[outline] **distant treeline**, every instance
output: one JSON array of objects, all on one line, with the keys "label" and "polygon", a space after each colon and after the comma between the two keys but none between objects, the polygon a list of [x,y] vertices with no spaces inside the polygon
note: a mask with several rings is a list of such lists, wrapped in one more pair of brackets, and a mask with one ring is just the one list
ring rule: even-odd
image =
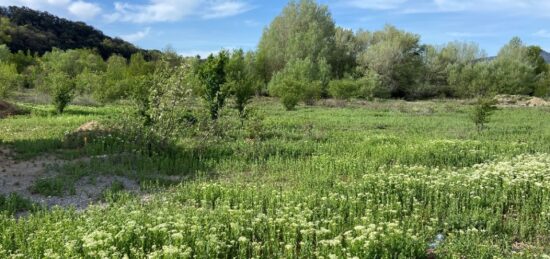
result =
[{"label": "distant treeline", "polygon": [[[73,23],[45,13],[36,12],[25,8],[4,8],[1,12],[12,20],[3,17],[0,29],[0,41],[6,43],[7,47],[0,48],[0,80],[4,81],[0,90],[0,96],[5,97],[17,87],[44,89],[55,97],[54,89],[72,89],[71,94],[89,94],[102,103],[131,97],[144,89],[155,91],[150,87],[142,88],[166,73],[166,68],[175,75],[184,74],[185,78],[171,78],[196,90],[197,85],[208,85],[213,92],[195,91],[210,101],[220,97],[219,106],[223,106],[223,96],[238,95],[241,103],[246,104],[251,94],[279,97],[286,108],[292,109],[299,103],[312,104],[321,98],[331,97],[340,99],[361,98],[397,98],[411,100],[433,98],[469,98],[499,94],[550,96],[550,67],[545,60],[547,53],[537,46],[527,46],[517,36],[501,48],[497,56],[491,59],[473,42],[452,42],[438,46],[423,44],[419,35],[401,30],[389,25],[378,31],[350,30],[336,26],[327,6],[317,4],[314,0],[301,0],[290,2],[264,31],[257,49],[245,53],[241,51],[222,51],[205,59],[199,57],[181,58],[174,51],[156,52],[142,52],[128,43],[106,37],[100,32],[82,23]],[[70,50],[54,48],[50,50],[38,43],[23,40],[21,35],[50,41]],[[38,55],[16,50],[30,49],[36,45]],[[61,85],[60,81],[67,82],[67,86]]]},{"label": "distant treeline", "polygon": [[55,48],[64,50],[85,48],[95,50],[105,59],[115,54],[128,58],[134,53],[141,52],[149,59],[149,55],[153,54],[138,48],[132,44],[125,41],[119,38],[112,38],[103,34],[102,32],[82,22],[75,22],[55,16],[46,12],[37,11],[24,7],[19,7],[11,6],[9,7],[0,7],[0,16],[2,19],[2,32],[0,32],[4,37],[0,39],[0,44],[6,44],[12,52],[16,52],[20,51],[34,53],[41,55]]}]

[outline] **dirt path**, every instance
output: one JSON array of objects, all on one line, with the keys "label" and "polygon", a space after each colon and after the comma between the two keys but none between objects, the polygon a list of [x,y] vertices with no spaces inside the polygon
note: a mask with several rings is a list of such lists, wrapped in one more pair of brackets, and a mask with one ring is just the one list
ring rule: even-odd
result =
[{"label": "dirt path", "polygon": [[24,197],[48,207],[58,206],[67,207],[73,206],[77,209],[83,209],[94,203],[98,203],[104,190],[111,186],[116,181],[121,182],[124,186],[125,190],[135,192],[139,191],[140,187],[136,181],[119,176],[98,176],[93,178],[87,177],[79,180],[75,185],[75,194],[59,197],[53,197],[36,194],[30,192],[30,187],[39,179],[53,177],[57,174],[53,169],[57,165],[62,165],[71,162],[79,162],[77,161],[66,161],[58,159],[53,156],[43,156],[29,160],[19,161],[13,159],[14,153],[10,150],[4,147],[0,147],[0,195],[6,195],[12,193],[17,193]]}]

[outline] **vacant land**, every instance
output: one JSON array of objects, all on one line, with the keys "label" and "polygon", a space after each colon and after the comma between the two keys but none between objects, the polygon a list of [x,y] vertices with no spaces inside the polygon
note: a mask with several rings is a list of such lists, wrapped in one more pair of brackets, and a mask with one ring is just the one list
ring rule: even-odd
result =
[{"label": "vacant land", "polygon": [[236,114],[227,114],[218,122],[223,130],[209,136],[191,134],[163,153],[147,154],[134,152],[121,134],[104,130],[99,138],[73,132],[86,122],[97,121],[101,124],[123,117],[125,106],[97,107],[70,106],[62,116],[49,115],[50,106],[28,106],[30,114],[0,120],[0,257],[29,258],[136,257],[171,258],[292,257],[359,258],[435,257],[476,258],[545,257],[550,252],[550,107],[500,107],[485,130],[479,133],[469,117],[471,107],[465,101],[406,102],[399,101],[350,103],[326,101],[320,105],[287,112],[274,101],[264,99],[252,103],[257,115],[242,125]]}]

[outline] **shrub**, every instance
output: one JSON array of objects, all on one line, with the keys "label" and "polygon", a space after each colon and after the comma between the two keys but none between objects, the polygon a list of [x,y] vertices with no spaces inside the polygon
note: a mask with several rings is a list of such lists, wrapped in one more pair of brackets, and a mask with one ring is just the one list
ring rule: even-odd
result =
[{"label": "shrub", "polygon": [[235,108],[238,110],[240,118],[244,118],[246,116],[245,111],[246,106],[254,94],[256,89],[257,80],[254,75],[252,69],[249,64],[246,63],[244,52],[241,50],[237,50],[231,56],[226,67],[226,74],[227,86],[235,99]]},{"label": "shrub", "polygon": [[360,86],[355,80],[351,79],[343,79],[339,80],[336,80],[330,81],[328,88],[329,95],[337,99],[345,100],[349,100],[350,98],[357,97],[359,94],[359,88]]},{"label": "shrub", "polygon": [[198,64],[198,67],[195,72],[196,74],[198,93],[207,104],[210,114],[212,120],[217,120],[219,116],[219,113],[225,104],[225,100],[228,94],[228,90],[225,86],[226,80],[226,65],[228,62],[228,55],[226,51],[222,51],[217,56],[211,55],[202,63]]},{"label": "shrub", "polygon": [[321,79],[325,78],[319,71],[319,66],[317,65],[307,58],[308,59],[297,59],[292,61],[281,71],[275,74],[269,85],[269,93],[274,96],[279,97],[287,110],[293,110],[300,100],[309,105],[313,104],[321,97],[323,86]]}]

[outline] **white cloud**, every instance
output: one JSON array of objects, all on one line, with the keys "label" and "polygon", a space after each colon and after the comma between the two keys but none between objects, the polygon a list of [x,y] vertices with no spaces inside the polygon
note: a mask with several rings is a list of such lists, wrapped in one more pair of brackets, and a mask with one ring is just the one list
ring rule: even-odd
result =
[{"label": "white cloud", "polygon": [[82,1],[77,1],[72,3],[71,3],[69,7],[68,8],[69,12],[78,18],[86,20],[89,20],[96,17],[102,11],[100,7],[96,4]]},{"label": "white cloud", "polygon": [[209,7],[207,8],[203,18],[207,19],[218,18],[233,16],[246,12],[253,8],[246,3],[235,1],[216,1],[211,3]]},{"label": "white cloud", "polygon": [[409,0],[348,0],[350,1],[346,1],[346,3],[352,6],[359,8],[366,9],[370,9],[385,10],[397,8],[408,1]]},{"label": "white cloud", "polygon": [[134,43],[143,39],[149,35],[152,28],[148,27],[143,30],[144,31],[139,31],[135,33],[125,35],[121,35],[120,37],[125,40]]},{"label": "white cloud", "polygon": [[514,14],[545,16],[550,17],[550,1],[546,0],[413,0],[340,0],[344,3],[358,8],[384,10],[396,10],[402,13],[423,13],[446,12],[504,12],[504,14]]},{"label": "white cloud", "polygon": [[241,1],[229,0],[211,0],[207,1],[195,0],[150,0],[145,4],[136,4],[125,2],[115,2],[114,6],[115,12],[105,16],[107,20],[111,22],[118,21],[138,23],[173,22],[178,21],[186,17],[196,15],[206,18],[219,18],[237,15],[252,9],[247,3]]},{"label": "white cloud", "polygon": [[535,36],[541,37],[544,38],[550,38],[550,31],[543,29],[540,30],[533,34]]}]

